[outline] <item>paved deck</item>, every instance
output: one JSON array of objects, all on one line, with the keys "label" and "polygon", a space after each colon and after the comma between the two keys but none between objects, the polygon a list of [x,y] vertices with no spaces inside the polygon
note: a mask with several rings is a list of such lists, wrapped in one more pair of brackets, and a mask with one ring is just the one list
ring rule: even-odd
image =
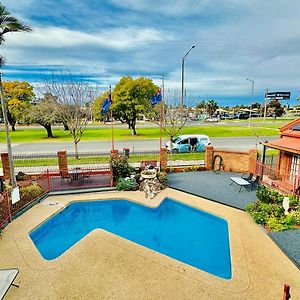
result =
[{"label": "paved deck", "polygon": [[[231,182],[229,177],[241,177],[242,173],[221,172],[204,171],[200,172],[173,173],[167,175],[170,187],[209,199],[216,202],[221,203],[240,209],[244,210],[248,204],[256,201],[256,192],[255,190],[248,192],[243,187],[239,193],[240,186],[234,184],[230,185]],[[300,229],[290,230],[281,232],[267,233],[280,248],[296,265],[300,270]]]},{"label": "paved deck", "polygon": [[[50,196],[41,203],[36,205],[11,223],[4,229],[0,243],[0,268],[7,268],[16,267],[21,271],[15,281],[19,288],[10,287],[5,299],[140,299],[211,299],[224,300],[231,299],[235,300],[272,299],[282,299],[284,282],[291,284],[292,299],[300,299],[300,272],[295,266],[254,222],[247,213],[200,197],[168,188],[151,200],[145,198],[143,193],[139,191],[131,192],[107,192],[84,194],[58,195]],[[44,260],[35,247],[28,235],[31,230],[72,201],[115,199],[123,198],[151,207],[157,207],[166,196],[173,199],[214,214],[227,220],[230,234],[230,244],[232,271],[232,276],[231,280],[225,280],[200,270],[100,229],[94,230],[74,245],[70,249],[54,260]]]}]

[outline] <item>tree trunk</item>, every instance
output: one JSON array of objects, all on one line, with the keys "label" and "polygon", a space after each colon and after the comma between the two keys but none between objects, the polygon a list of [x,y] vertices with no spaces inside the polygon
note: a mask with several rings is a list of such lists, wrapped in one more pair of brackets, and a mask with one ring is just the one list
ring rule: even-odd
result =
[{"label": "tree trunk", "polygon": [[69,129],[69,127],[67,123],[63,123],[64,129],[66,131],[70,130]]},{"label": "tree trunk", "polygon": [[76,159],[79,159],[78,150],[78,143],[74,142],[75,156]]},{"label": "tree trunk", "polygon": [[43,125],[47,132],[47,137],[50,138],[54,138],[52,131],[51,125],[47,124],[45,125]]},{"label": "tree trunk", "polygon": [[12,131],[16,131],[15,127],[15,123],[13,123],[12,125],[11,123]]}]

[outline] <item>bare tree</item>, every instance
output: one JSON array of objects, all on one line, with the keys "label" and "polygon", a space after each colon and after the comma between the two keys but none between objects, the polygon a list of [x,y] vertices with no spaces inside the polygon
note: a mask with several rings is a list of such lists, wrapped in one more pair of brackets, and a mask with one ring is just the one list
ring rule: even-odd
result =
[{"label": "bare tree", "polygon": [[187,121],[187,116],[183,114],[183,111],[180,106],[180,97],[179,93],[175,92],[167,91],[169,92],[165,92],[165,97],[164,101],[160,102],[160,104],[155,106],[152,112],[147,115],[152,119],[150,120],[160,126],[162,130],[166,132],[170,141],[170,150],[172,154],[172,141],[175,136],[181,132],[182,128],[186,125]]},{"label": "bare tree", "polygon": [[79,159],[78,150],[78,145],[86,128],[87,124],[91,117],[91,113],[89,109],[87,109],[86,103],[87,103],[96,98],[96,87],[90,84],[84,83],[74,79],[74,77],[70,74],[66,75],[64,74],[58,77],[52,76],[51,80],[46,81],[41,88],[45,93],[49,93],[57,100],[53,102],[52,108],[63,124],[67,124],[69,130],[74,142],[74,150],[76,159]]}]

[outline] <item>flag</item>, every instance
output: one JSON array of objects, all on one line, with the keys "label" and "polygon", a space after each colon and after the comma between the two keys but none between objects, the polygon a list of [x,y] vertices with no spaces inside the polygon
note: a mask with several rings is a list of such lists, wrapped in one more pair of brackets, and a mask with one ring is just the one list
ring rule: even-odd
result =
[{"label": "flag", "polygon": [[104,100],[102,104],[102,107],[100,113],[103,115],[108,111],[110,107],[112,102],[111,98],[111,94],[109,94]]},{"label": "flag", "polygon": [[160,88],[155,95],[151,98],[152,106],[153,107],[157,104],[162,100],[162,96]]}]

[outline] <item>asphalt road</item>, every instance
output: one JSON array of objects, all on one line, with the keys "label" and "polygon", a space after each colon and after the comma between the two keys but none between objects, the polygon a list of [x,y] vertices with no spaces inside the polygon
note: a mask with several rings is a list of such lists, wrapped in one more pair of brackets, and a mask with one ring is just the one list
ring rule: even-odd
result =
[{"label": "asphalt road", "polygon": [[[55,142],[24,143],[13,143],[12,148],[13,154],[21,154],[54,153],[60,150],[65,150],[68,152],[74,152],[74,147],[72,142]],[[262,137],[258,138],[252,137],[241,137],[219,138],[211,138],[211,143],[215,148],[219,148],[246,151],[250,149],[263,149],[259,142],[267,140],[269,141],[279,138],[275,136],[272,137]],[[129,148],[130,152],[149,151],[158,151],[160,142],[159,139],[137,140],[133,139],[124,141],[119,140],[115,141],[115,149],[121,151],[125,148]],[[106,153],[110,151],[112,147],[111,141],[81,141],[78,145],[79,152],[97,152]],[[4,143],[0,143],[0,152],[7,152],[6,144]],[[167,140],[163,140],[163,146]]]}]

